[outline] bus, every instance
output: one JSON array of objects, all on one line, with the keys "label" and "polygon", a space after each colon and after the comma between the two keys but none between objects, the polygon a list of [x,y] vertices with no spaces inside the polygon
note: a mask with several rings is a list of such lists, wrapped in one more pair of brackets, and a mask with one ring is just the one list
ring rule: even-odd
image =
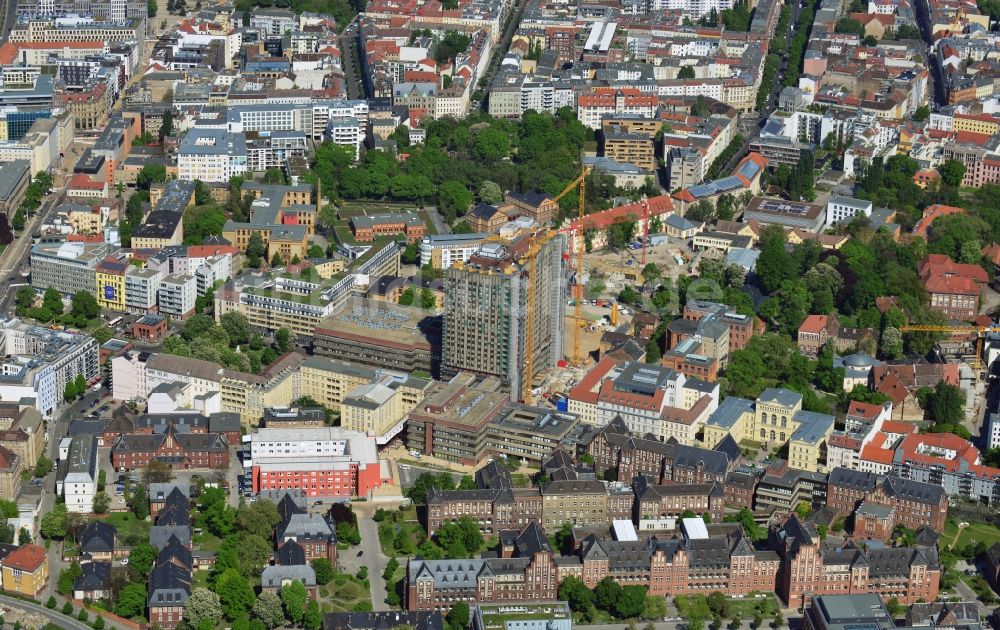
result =
[{"label": "bus", "polygon": [[120,316],[109,321],[108,324],[109,327],[114,328],[123,321],[123,318]]}]

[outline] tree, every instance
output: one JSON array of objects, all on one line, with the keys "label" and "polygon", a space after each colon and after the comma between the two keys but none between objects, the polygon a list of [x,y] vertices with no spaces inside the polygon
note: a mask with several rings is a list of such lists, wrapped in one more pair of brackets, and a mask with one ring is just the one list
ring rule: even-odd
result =
[{"label": "tree", "polygon": [[252,618],[261,622],[265,628],[271,629],[283,624],[285,620],[280,597],[276,594],[270,591],[262,591],[258,596],[252,607],[251,614]]},{"label": "tree", "polygon": [[618,598],[622,591],[622,588],[611,576],[607,576],[598,583],[594,589],[595,602],[600,609],[608,611],[613,611]]},{"label": "tree", "polygon": [[154,460],[149,463],[143,471],[142,479],[145,486],[151,483],[165,483],[171,481],[174,476],[170,466],[166,463]]},{"label": "tree", "polygon": [[458,216],[465,214],[472,202],[472,194],[461,182],[454,180],[450,180],[441,183],[438,193],[438,206],[447,222],[453,223]]},{"label": "tree", "polygon": [[305,604],[308,599],[308,594],[305,588],[301,582],[297,580],[285,585],[281,589],[281,598],[286,616],[288,620],[295,624],[300,622],[304,613]]},{"label": "tree", "polygon": [[6,213],[0,213],[0,245],[8,245],[13,242],[14,236]]},{"label": "tree", "polygon": [[685,65],[680,68],[678,75],[678,79],[695,79],[695,74],[693,66],[689,65]]},{"label": "tree", "polygon": [[262,236],[256,230],[249,238],[246,251],[247,263],[251,268],[259,268],[261,265],[261,260],[266,253],[266,249],[264,245]]},{"label": "tree", "polygon": [[481,202],[494,205],[502,203],[504,198],[503,192],[498,184],[489,180],[484,180],[480,185],[478,191],[478,197]]},{"label": "tree", "polygon": [[25,527],[20,527],[18,535],[18,545],[23,545],[32,543],[32,537],[31,533]]},{"label": "tree", "polygon": [[319,630],[322,626],[322,615],[317,601],[311,599],[306,606],[302,621],[304,626],[309,630]]},{"label": "tree", "polygon": [[74,582],[78,578],[82,575],[82,569],[79,563],[75,560],[66,568],[61,570],[58,577],[57,586],[57,592],[67,597],[72,595]]},{"label": "tree", "polygon": [[468,626],[470,619],[470,612],[468,604],[464,602],[458,602],[450,609],[446,616],[445,620],[448,626],[449,630],[462,630]]},{"label": "tree", "polygon": [[133,491],[130,498],[130,506],[135,517],[140,520],[145,520],[149,515],[149,504],[147,492],[142,485],[138,485]]},{"label": "tree", "polygon": [[147,577],[154,564],[157,554],[157,549],[146,541],[133,547],[129,554],[129,568],[133,570],[143,578]]},{"label": "tree", "polygon": [[110,497],[104,492],[97,492],[94,496],[92,504],[92,509],[95,514],[106,514],[110,508]]},{"label": "tree", "polygon": [[643,612],[645,605],[646,587],[635,585],[623,586],[616,601],[614,610],[617,617],[625,619],[639,616]]},{"label": "tree", "polygon": [[[136,181],[136,186],[137,190],[148,191],[153,184],[166,182],[167,177],[165,164],[155,162],[146,164],[138,174]],[[168,115],[164,114],[164,124]]]},{"label": "tree", "polygon": [[276,251],[272,257],[270,264],[271,267],[279,267],[284,265],[284,261],[280,253]]},{"label": "tree", "polygon": [[938,166],[938,171],[944,183],[951,187],[958,187],[961,183],[966,172],[966,168],[963,162],[953,159],[948,159]]},{"label": "tree", "polygon": [[133,582],[124,587],[119,593],[114,607],[114,611],[118,616],[129,619],[133,617],[141,616],[144,612],[146,607],[147,593],[145,582]]},{"label": "tree", "polygon": [[213,628],[222,618],[223,612],[219,596],[214,592],[205,588],[197,587],[192,590],[184,607],[184,618],[192,627],[196,627],[204,621],[210,622]]},{"label": "tree", "polygon": [[42,517],[40,524],[40,532],[44,539],[61,539],[65,537],[66,533],[67,510],[64,503],[56,503],[53,508]]},{"label": "tree", "polygon": [[569,576],[562,580],[559,586],[558,593],[559,599],[567,601],[571,609],[575,612],[580,612],[588,610],[594,603],[594,594],[579,577]]},{"label": "tree", "polygon": [[34,469],[34,477],[44,477],[52,471],[54,466],[53,462],[45,453],[40,454]]},{"label": "tree", "polygon": [[691,113],[693,116],[706,117],[711,113],[707,100],[703,95],[698,95],[696,98],[694,103],[691,108]]},{"label": "tree", "polygon": [[174,130],[173,127],[173,111],[171,107],[165,110],[161,120],[161,126],[159,130],[159,136],[161,143],[164,137],[172,135]]},{"label": "tree", "polygon": [[924,104],[916,109],[913,115],[913,119],[918,122],[923,122],[929,119],[930,112],[930,108]]},{"label": "tree", "polygon": [[249,534],[254,534],[266,539],[271,537],[274,532],[274,528],[281,520],[276,507],[272,502],[265,500],[259,500],[253,503],[243,504],[237,509],[236,518],[236,527],[240,530]]},{"label": "tree", "polygon": [[322,558],[317,558],[311,561],[311,565],[315,572],[317,584],[321,585],[325,585],[332,581],[335,573],[332,564],[328,559]]},{"label": "tree", "polygon": [[795,509],[796,514],[802,519],[806,519],[811,515],[812,511],[812,506],[806,501],[800,501]]},{"label": "tree", "polygon": [[88,320],[96,318],[100,313],[100,308],[93,294],[86,291],[80,291],[73,295],[71,302],[71,312],[74,317],[81,317]]},{"label": "tree", "polygon": [[928,416],[935,424],[956,425],[960,423],[964,417],[964,408],[967,396],[963,390],[942,380],[935,387],[932,394],[928,397],[925,409]]},{"label": "tree", "polygon": [[158,9],[157,0],[147,0],[147,17],[152,18],[156,16]]},{"label": "tree", "polygon": [[254,606],[254,592],[247,579],[234,569],[230,568],[222,572],[215,583],[215,590],[220,600],[222,611],[227,619],[234,620]]}]

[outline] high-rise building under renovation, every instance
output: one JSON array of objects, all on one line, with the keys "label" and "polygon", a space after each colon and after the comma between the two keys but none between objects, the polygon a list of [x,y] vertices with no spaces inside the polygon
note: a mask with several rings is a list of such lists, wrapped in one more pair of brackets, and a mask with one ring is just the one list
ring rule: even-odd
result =
[{"label": "high-rise building under renovation", "polygon": [[[522,379],[531,379],[537,374],[555,366],[563,357],[563,334],[566,297],[564,252],[566,245],[563,235],[556,235],[539,247],[531,283],[534,287],[534,317],[526,317],[530,297],[528,287],[531,261],[525,256],[532,249],[532,236],[523,236],[509,242],[487,242],[465,263],[447,270],[444,281],[446,304],[443,326],[443,344],[442,371],[445,376],[465,371],[498,377],[512,393],[512,398],[519,399],[523,385]],[[531,340],[534,350],[529,374],[525,374],[526,321],[532,321],[534,331]]]}]

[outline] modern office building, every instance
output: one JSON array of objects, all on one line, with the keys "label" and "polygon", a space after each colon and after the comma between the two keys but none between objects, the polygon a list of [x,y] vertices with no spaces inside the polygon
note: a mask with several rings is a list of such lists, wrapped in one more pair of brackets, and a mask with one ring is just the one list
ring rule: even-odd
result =
[{"label": "modern office building", "polygon": [[24,399],[33,399],[35,408],[43,415],[49,417],[56,409],[64,394],[67,383],[75,381],[81,375],[88,384],[94,381],[99,374],[99,360],[98,345],[92,337],[25,324],[15,319],[3,323],[3,349],[6,356],[0,381],[0,400],[17,401]]},{"label": "modern office building", "polygon": [[[487,242],[459,268],[447,269],[444,281],[444,291],[448,298],[445,308],[442,371],[445,376],[463,371],[499,378],[503,387],[515,393],[514,397],[519,399],[525,384],[530,385],[534,378],[563,359],[563,334],[565,307],[565,264],[563,257],[565,242],[561,234],[539,245],[530,242],[537,236],[521,236],[510,242]],[[522,262],[525,252],[534,246],[538,248],[536,264]],[[529,362],[526,357],[526,346],[530,339],[533,345],[529,374],[524,371]],[[529,296],[528,286],[534,286],[534,297]],[[533,303],[533,313],[527,313],[528,306]],[[526,331],[529,322],[532,326],[531,334]]]},{"label": "modern office building", "polygon": [[435,269],[449,269],[456,263],[464,263],[480,248],[487,234],[482,233],[474,233],[472,234],[456,234],[434,235],[425,236],[420,242],[419,247],[421,258],[420,262],[421,266],[430,265]]},{"label": "modern office building", "polygon": [[245,135],[241,133],[230,133],[220,129],[195,128],[184,137],[179,146],[177,157],[178,178],[183,181],[228,182],[234,176],[247,173],[247,148]]},{"label": "modern office building", "polygon": [[439,374],[441,354],[441,318],[422,309],[368,300],[351,300],[338,312],[320,322],[313,335],[313,349],[316,354],[370,366],[410,372],[420,370],[434,376]]},{"label": "modern office building", "polygon": [[108,243],[58,242],[60,243],[39,243],[32,247],[30,261],[32,287],[38,289],[54,288],[62,293],[72,295],[80,291],[96,294],[96,268],[99,262],[111,252]]},{"label": "modern office building", "polygon": [[339,427],[293,429],[261,429],[250,435],[253,489],[256,494],[263,490],[300,489],[309,497],[326,498],[342,498],[363,497],[383,483],[375,440],[362,434]]}]

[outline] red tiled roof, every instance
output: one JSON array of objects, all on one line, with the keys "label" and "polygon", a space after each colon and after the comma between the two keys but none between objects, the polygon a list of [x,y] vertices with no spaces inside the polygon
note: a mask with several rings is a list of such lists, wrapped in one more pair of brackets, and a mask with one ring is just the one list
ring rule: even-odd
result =
[{"label": "red tiled roof", "polygon": [[27,544],[21,546],[6,557],[2,561],[3,566],[27,572],[32,573],[41,567],[46,562],[46,548],[32,544]]},{"label": "red tiled roof", "polygon": [[883,411],[883,407],[880,405],[851,400],[847,414],[849,416],[854,416],[874,420]]},{"label": "red tiled roof", "polygon": [[818,315],[814,314],[808,316],[801,324],[798,330],[799,333],[805,333],[818,334],[827,327],[829,321],[829,317],[825,315]]}]

